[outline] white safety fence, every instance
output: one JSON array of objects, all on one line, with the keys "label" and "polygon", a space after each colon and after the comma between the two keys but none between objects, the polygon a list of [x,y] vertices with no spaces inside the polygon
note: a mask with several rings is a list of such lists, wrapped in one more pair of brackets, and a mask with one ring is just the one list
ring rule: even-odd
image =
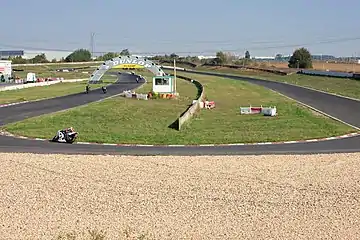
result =
[{"label": "white safety fence", "polygon": [[95,64],[102,63],[102,61],[94,61],[90,62],[70,62],[54,63],[35,63],[19,64],[12,64],[12,66],[37,66],[54,65],[80,65],[91,64]]},{"label": "white safety fence", "polygon": [[66,83],[79,82],[87,80],[88,79],[72,79],[68,80],[60,80],[48,81],[33,83],[22,84],[12,85],[8,86],[0,87],[0,91],[5,91],[22,89],[26,88],[42,86],[45,86],[57,84],[62,82]]}]

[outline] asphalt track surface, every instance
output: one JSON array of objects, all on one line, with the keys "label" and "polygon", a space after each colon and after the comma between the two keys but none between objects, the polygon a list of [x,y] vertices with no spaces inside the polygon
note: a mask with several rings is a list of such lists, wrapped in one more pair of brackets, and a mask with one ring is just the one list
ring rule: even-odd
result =
[{"label": "asphalt track surface", "polygon": [[187,71],[189,72],[197,74],[217,76],[246,81],[255,84],[260,85],[273,90],[289,97],[313,107],[319,110],[343,121],[355,127],[360,128],[360,101],[357,101],[341,97],[312,90],[278,82],[273,82],[259,79],[226,75],[217,73],[206,73],[195,71]]},{"label": "asphalt track surface", "polygon": [[[360,137],[356,137],[317,142],[285,144],[263,145],[223,146],[192,146],[188,147],[144,146],[117,146],[95,145],[69,144],[54,143],[43,141],[35,141],[4,136],[0,136],[0,152],[21,152],[46,153],[87,154],[101,154],[142,155],[232,155],[259,154],[296,154],[323,153],[346,152],[360,152]],[[99,90],[95,90],[88,94],[80,93],[48,100],[12,106],[4,108],[0,108],[0,125],[39,115],[67,109],[103,99],[111,95],[115,95],[125,90],[134,88],[140,85],[130,79],[135,76],[128,76],[122,75],[118,83],[108,87],[108,94],[103,94]],[[356,126],[360,127],[360,117],[359,113],[354,113],[354,109],[360,109],[360,102],[314,91],[281,83],[276,83],[252,78],[234,77],[230,77],[222,74],[212,73],[205,73],[208,75],[227,77],[234,79],[246,81],[264,86],[319,109],[340,119]],[[204,73],[191,71],[200,74]]]}]

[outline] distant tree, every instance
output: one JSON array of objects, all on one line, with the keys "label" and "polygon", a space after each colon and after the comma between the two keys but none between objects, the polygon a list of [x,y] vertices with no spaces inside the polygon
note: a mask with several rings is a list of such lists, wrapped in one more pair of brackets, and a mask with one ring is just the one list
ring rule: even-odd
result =
[{"label": "distant tree", "polygon": [[291,57],[290,56],[288,67],[291,68],[312,68],[312,58],[310,52],[305,48],[299,48],[301,49],[296,49]]},{"label": "distant tree", "polygon": [[91,61],[91,54],[89,50],[85,49],[79,49],[77,50],[76,50],[72,53],[68,55],[65,59],[66,62],[84,62]]},{"label": "distant tree", "polygon": [[275,59],[276,60],[282,60],[282,56],[283,58],[282,54],[276,54]]},{"label": "distant tree", "polygon": [[246,51],[245,54],[245,59],[250,59],[250,55],[249,51]]},{"label": "distant tree", "polygon": [[131,55],[128,49],[123,49],[120,53],[120,55],[124,56],[128,56]]},{"label": "distant tree", "polygon": [[170,55],[170,59],[178,59],[179,57],[177,54],[173,53]]},{"label": "distant tree", "polygon": [[113,52],[109,52],[105,54],[104,55],[97,58],[98,61],[105,61],[109,60],[118,56],[120,54]]},{"label": "distant tree", "polygon": [[25,64],[29,62],[27,60],[22,58],[21,56],[17,56],[17,57],[10,58],[8,59],[12,61],[12,64]]},{"label": "distant tree", "polygon": [[199,62],[200,59],[196,56],[192,56],[190,59],[191,62]]},{"label": "distant tree", "polygon": [[31,63],[48,63],[49,61],[47,59],[45,54],[43,53],[38,55],[37,55],[29,61],[33,62]]},{"label": "distant tree", "polygon": [[51,61],[52,63],[56,63],[57,62],[56,58],[53,58]]},{"label": "distant tree", "polygon": [[225,53],[221,51],[220,51],[216,53],[216,58],[214,59],[214,63],[217,65],[222,65],[227,63],[227,57]]}]

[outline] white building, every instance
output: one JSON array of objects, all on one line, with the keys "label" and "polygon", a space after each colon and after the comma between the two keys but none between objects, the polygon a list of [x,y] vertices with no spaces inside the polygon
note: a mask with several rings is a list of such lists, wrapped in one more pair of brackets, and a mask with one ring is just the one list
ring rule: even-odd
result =
[{"label": "white building", "polygon": [[273,60],[276,58],[272,56],[255,56],[251,58],[254,58],[252,59],[259,60]]},{"label": "white building", "polygon": [[6,80],[10,77],[11,77],[12,70],[11,61],[4,60],[0,60],[0,78],[3,75],[4,76]]},{"label": "white building", "polygon": [[49,51],[31,50],[26,50],[25,49],[23,58],[25,59],[29,59],[33,58],[38,55],[43,54],[45,54],[46,58],[50,61],[53,59],[60,60],[61,58],[65,58],[73,52],[57,51]]},{"label": "white building", "polygon": [[213,59],[217,57],[215,56],[205,56],[199,55],[201,56],[197,56],[200,60],[203,59]]}]

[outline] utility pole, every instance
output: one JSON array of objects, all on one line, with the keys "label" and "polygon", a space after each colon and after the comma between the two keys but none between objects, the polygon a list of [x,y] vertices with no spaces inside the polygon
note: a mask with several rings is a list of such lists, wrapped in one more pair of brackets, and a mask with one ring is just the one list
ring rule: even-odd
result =
[{"label": "utility pole", "polygon": [[95,33],[93,32],[91,32],[90,41],[91,56],[93,59],[94,55],[94,39]]},{"label": "utility pole", "polygon": [[356,53],[355,51],[355,55],[353,59],[353,71],[351,72],[355,73],[355,69],[356,57]]}]

